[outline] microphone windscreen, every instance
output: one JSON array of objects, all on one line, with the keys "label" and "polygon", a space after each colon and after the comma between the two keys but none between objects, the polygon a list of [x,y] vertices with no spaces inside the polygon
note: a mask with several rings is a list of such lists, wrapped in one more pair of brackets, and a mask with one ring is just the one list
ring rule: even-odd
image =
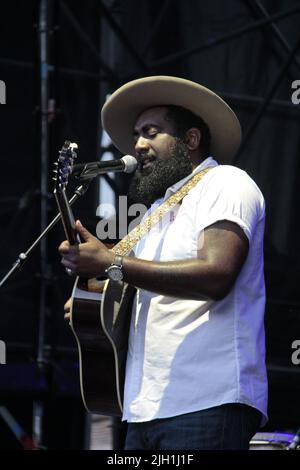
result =
[{"label": "microphone windscreen", "polygon": [[138,163],[136,158],[130,155],[126,155],[120,159],[124,162],[124,170],[122,170],[126,173],[132,173],[136,170]]}]

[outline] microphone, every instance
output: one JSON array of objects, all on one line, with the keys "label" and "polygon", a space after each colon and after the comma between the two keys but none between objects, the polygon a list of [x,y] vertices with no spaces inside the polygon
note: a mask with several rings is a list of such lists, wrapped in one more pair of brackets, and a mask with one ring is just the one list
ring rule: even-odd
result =
[{"label": "microphone", "polygon": [[117,172],[132,173],[136,170],[138,163],[135,157],[128,155],[124,155],[121,159],[115,160],[99,161],[87,163],[77,164],[73,165],[72,173],[76,178],[85,179],[89,179],[94,177],[100,174],[111,172]]}]

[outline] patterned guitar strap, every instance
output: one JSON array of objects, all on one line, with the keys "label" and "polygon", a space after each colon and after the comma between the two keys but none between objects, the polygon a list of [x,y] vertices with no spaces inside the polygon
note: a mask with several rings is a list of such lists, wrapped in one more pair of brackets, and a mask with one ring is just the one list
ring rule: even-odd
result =
[{"label": "patterned guitar strap", "polygon": [[208,167],[195,175],[174,194],[172,195],[151,214],[143,221],[131,231],[117,244],[112,249],[113,252],[118,255],[124,256],[130,253],[132,249],[136,246],[143,236],[147,234],[157,223],[161,221],[163,217],[183,199],[188,193],[205,175],[212,167]]},{"label": "patterned guitar strap", "polygon": [[[205,175],[212,167],[208,167],[195,175],[174,194],[172,195],[151,214],[143,221],[132,230],[118,243],[111,249],[113,253],[122,256],[128,255],[141,239],[145,235],[174,207],[185,197],[188,193]],[[88,280],[88,290],[91,292],[102,292],[101,287],[99,291],[99,280],[92,278]],[[114,282],[109,284],[113,286]]]}]

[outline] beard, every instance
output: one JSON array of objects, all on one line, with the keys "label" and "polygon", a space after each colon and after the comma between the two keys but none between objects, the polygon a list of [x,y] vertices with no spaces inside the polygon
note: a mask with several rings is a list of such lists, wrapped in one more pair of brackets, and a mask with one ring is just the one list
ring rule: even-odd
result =
[{"label": "beard", "polygon": [[188,151],[186,145],[183,140],[175,137],[175,142],[173,147],[170,151],[170,158],[163,160],[156,159],[151,166],[143,170],[144,169],[139,168],[132,179],[129,187],[128,196],[132,202],[144,204],[148,209],[154,201],[164,196],[167,189],[174,184],[187,176],[192,172],[193,168],[188,156]]}]

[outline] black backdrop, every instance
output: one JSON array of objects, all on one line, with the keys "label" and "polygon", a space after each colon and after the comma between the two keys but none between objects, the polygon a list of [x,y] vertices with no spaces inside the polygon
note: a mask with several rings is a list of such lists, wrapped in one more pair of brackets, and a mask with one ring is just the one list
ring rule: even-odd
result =
[{"label": "black backdrop", "polygon": [[[154,74],[172,74],[197,81],[213,89],[229,102],[241,120],[245,141],[236,163],[253,177],[265,195],[267,207],[265,247],[265,268],[267,288],[266,327],[270,394],[270,421],[266,429],[296,429],[300,424],[300,414],[297,402],[299,391],[299,365],[291,364],[292,342],[300,338],[299,249],[299,129],[300,107],[291,103],[292,81],[300,78],[300,52],[298,48],[286,67],[289,56],[299,40],[300,6],[297,0],[282,2],[272,0],[213,0],[207,1],[185,0],[129,0],[73,2],[69,1],[49,0],[49,61],[53,66],[49,77],[50,97],[56,100],[56,114],[49,124],[49,174],[58,149],[66,137],[79,142],[81,160],[95,160],[99,152],[99,108],[107,92],[129,79]],[[1,183],[0,206],[1,239],[0,254],[2,276],[19,253],[27,248],[39,231],[40,131],[38,45],[37,16],[39,1],[18,1],[1,6],[0,31],[0,78],[7,84],[7,105],[0,106],[1,144]],[[35,362],[39,308],[39,255],[38,250],[21,272],[14,276],[1,293],[0,338],[8,343],[7,366],[1,366],[0,373],[12,362]],[[60,365],[65,373],[70,375],[70,367],[63,360],[76,361],[74,342],[62,319],[62,304],[71,286],[60,266],[56,248],[63,235],[59,227],[48,236],[49,264],[49,279],[47,293],[47,342],[51,347],[49,355],[51,363]],[[76,207],[76,212],[91,230],[95,230],[97,199],[95,183],[84,198]],[[69,393],[78,396],[78,377],[73,374]],[[268,16],[291,11],[274,23],[268,22]],[[49,197],[48,219],[55,213],[55,202]],[[50,395],[61,393],[55,386]],[[13,387],[22,388],[23,383],[14,383]],[[271,102],[263,109],[264,103],[269,97]]]}]

